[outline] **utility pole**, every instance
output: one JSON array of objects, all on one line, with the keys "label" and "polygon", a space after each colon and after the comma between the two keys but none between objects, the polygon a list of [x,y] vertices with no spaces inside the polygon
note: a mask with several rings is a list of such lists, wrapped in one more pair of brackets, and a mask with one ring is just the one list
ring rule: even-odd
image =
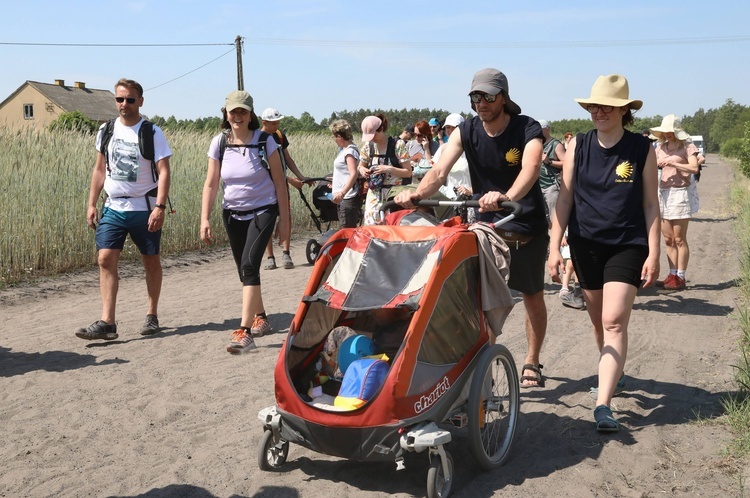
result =
[{"label": "utility pole", "polygon": [[244,90],[244,82],[242,60],[242,37],[238,34],[235,40],[237,60],[237,90]]}]

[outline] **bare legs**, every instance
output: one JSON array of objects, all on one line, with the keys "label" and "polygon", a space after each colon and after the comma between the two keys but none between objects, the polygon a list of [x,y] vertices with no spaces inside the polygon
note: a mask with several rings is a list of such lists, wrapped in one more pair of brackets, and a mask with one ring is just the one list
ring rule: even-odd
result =
[{"label": "bare legs", "polygon": [[253,323],[254,317],[258,314],[264,312],[264,307],[261,292],[261,285],[248,285],[243,286],[242,301],[242,313],[241,326],[250,329]]},{"label": "bare legs", "polygon": [[617,382],[622,375],[627,355],[628,341],[628,326],[633,304],[637,290],[635,286],[620,282],[606,282],[602,290],[583,290],[588,312],[593,325],[595,338],[600,354],[598,374],[598,389],[597,406],[602,405],[610,406]]},{"label": "bare legs", "polygon": [[[98,262],[100,270],[100,289],[102,300],[102,316],[101,320],[110,324],[115,323],[116,315],[116,303],[119,286],[119,278],[118,267],[121,251],[117,249],[100,249],[98,253]],[[148,314],[158,315],[158,305],[162,284],[163,273],[159,255],[140,255],[144,266],[148,296]]]},{"label": "bare legs", "polygon": [[683,219],[679,220],[662,220],[661,225],[661,230],[664,237],[666,248],[666,253],[670,269],[685,271],[688,265],[690,252],[687,240],[687,236],[689,219]]},{"label": "bare legs", "polygon": [[[525,320],[528,348],[528,352],[524,363],[529,364],[538,365],[539,361],[540,353],[546,333],[547,321],[547,312],[544,300],[544,291],[532,295],[522,294],[526,312],[526,316]],[[523,386],[535,386],[539,383],[529,380],[523,380]],[[532,376],[535,372],[527,371],[520,374],[523,376],[527,372]]]}]

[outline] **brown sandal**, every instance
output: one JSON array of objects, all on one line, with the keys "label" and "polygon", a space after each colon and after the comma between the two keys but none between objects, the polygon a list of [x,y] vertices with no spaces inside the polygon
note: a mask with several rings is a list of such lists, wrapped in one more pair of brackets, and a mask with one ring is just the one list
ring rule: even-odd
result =
[{"label": "brown sandal", "polygon": [[[521,373],[528,370],[532,371],[535,375],[531,376],[525,375],[520,376],[520,387],[524,388],[545,387],[545,381],[544,377],[541,372],[543,365],[524,364],[522,368]],[[527,385],[523,383],[525,381],[532,381],[538,383],[534,385]]]}]

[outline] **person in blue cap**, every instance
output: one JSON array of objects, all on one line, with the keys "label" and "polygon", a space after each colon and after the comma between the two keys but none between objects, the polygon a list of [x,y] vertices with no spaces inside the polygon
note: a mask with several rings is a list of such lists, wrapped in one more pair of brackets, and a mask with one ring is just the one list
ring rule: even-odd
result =
[{"label": "person in blue cap", "polygon": [[429,123],[431,133],[434,141],[438,142],[440,144],[444,143],[446,138],[444,135],[440,121],[435,117],[434,117],[429,120],[428,125]]}]

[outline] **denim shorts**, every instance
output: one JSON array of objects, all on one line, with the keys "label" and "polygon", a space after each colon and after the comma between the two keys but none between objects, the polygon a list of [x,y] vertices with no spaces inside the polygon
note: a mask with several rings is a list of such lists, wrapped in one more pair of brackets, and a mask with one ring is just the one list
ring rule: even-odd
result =
[{"label": "denim shorts", "polygon": [[128,233],[142,255],[158,255],[160,251],[160,242],[162,231],[148,232],[149,211],[118,211],[105,207],[96,230],[96,243],[97,249],[113,249],[122,250]]}]

